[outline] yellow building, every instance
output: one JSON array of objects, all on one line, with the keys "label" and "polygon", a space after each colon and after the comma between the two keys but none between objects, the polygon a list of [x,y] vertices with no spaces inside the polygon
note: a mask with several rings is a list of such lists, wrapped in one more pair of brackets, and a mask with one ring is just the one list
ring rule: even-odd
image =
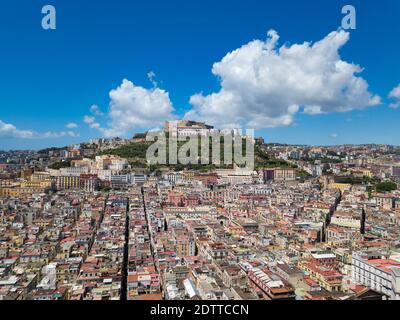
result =
[{"label": "yellow building", "polygon": [[2,187],[0,187],[0,196],[7,197],[19,197],[22,193],[22,191],[19,184],[17,185]]},{"label": "yellow building", "polygon": [[7,197],[19,197],[23,195],[39,193],[44,193],[51,187],[46,184],[43,187],[41,184],[37,184],[31,185],[28,183],[22,183],[21,185],[17,186],[4,187],[0,188],[0,196]]},{"label": "yellow building", "polygon": [[79,189],[81,186],[81,180],[79,176],[58,176],[57,179],[57,188],[58,190],[71,189]]},{"label": "yellow building", "polygon": [[31,175],[29,180],[22,182],[16,182],[12,180],[2,180],[0,183],[0,196],[11,197],[18,197],[22,195],[38,193],[44,193],[51,188],[51,182],[49,173],[45,172],[36,172]]},{"label": "yellow building", "polygon": [[343,183],[331,183],[328,185],[328,189],[338,189],[342,191],[350,190],[351,188],[351,184]]},{"label": "yellow building", "polygon": [[194,256],[195,254],[195,242],[193,238],[185,236],[178,236],[176,239],[176,251],[179,257]]},{"label": "yellow building", "polygon": [[30,181],[21,183],[21,188],[25,188],[42,189],[46,189],[51,187],[51,181],[49,180],[45,180],[41,181]]},{"label": "yellow building", "polygon": [[310,278],[318,283],[321,287],[330,292],[340,292],[342,289],[342,281],[343,277],[342,274],[333,269],[311,261],[303,261],[298,264],[299,269],[307,273]]},{"label": "yellow building", "polygon": [[374,177],[373,176],[373,173],[369,170],[363,170],[362,173],[363,171],[363,176],[370,178]]},{"label": "yellow building", "polygon": [[194,178],[195,172],[193,171],[188,171],[190,170],[186,171],[186,169],[183,173],[183,177],[187,180],[193,180]]}]

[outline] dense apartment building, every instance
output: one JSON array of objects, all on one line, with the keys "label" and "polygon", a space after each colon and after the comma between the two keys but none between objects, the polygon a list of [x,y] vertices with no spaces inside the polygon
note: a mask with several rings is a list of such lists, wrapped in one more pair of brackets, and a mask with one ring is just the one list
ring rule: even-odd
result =
[{"label": "dense apartment building", "polygon": [[388,194],[375,194],[373,198],[378,206],[385,209],[392,209],[394,205],[394,200],[395,200],[393,196]]},{"label": "dense apartment building", "polygon": [[383,294],[388,298],[392,300],[400,300],[400,262],[389,258],[387,254],[383,254],[378,252],[355,252],[352,256],[352,278],[354,282],[364,285]]},{"label": "dense apartment building", "polygon": [[80,176],[72,175],[62,175],[57,177],[56,178],[56,186],[57,190],[80,189],[81,185],[81,181]]},{"label": "dense apartment building", "polygon": [[296,178],[296,170],[292,168],[273,168],[269,169],[264,169],[263,172],[263,176],[264,182],[273,181],[294,181]]},{"label": "dense apartment building", "polygon": [[311,279],[315,281],[323,288],[329,292],[336,292],[341,291],[343,275],[337,271],[319,262],[312,260],[306,260],[299,263],[299,268],[308,274]]},{"label": "dense apartment building", "polygon": [[288,283],[276,274],[273,273],[268,270],[264,270],[256,267],[253,267],[248,270],[248,277],[251,285],[255,290],[259,292],[264,299],[269,300],[294,300],[295,298],[294,288]]}]

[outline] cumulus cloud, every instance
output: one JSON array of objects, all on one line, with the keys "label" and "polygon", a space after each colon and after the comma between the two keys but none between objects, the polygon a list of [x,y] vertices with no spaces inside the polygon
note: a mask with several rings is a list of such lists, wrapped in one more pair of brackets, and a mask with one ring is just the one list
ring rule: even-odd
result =
[{"label": "cumulus cloud", "polygon": [[85,115],[83,120],[84,120],[85,123],[91,125],[89,124],[93,124],[96,120],[96,118],[94,117]]},{"label": "cumulus cloud", "polygon": [[66,128],[70,129],[74,129],[78,128],[78,125],[76,123],[70,122],[72,123],[68,123],[66,126]]},{"label": "cumulus cloud", "polygon": [[100,130],[102,129],[100,124],[97,121],[96,123],[96,118],[92,116],[85,115],[83,119],[83,120],[90,128]]},{"label": "cumulus cloud", "polygon": [[395,109],[399,108],[400,106],[400,84],[392,90],[389,94],[389,98],[393,99],[396,102],[391,103],[389,106],[390,108]]},{"label": "cumulus cloud", "polygon": [[330,136],[331,138],[336,139],[338,136],[338,134],[336,133],[332,133]]},{"label": "cumulus cloud", "polygon": [[0,121],[0,137],[3,138],[33,138],[37,135],[34,131],[24,130],[17,129],[14,125],[6,123],[1,120]]},{"label": "cumulus cloud", "polygon": [[217,92],[206,95],[201,93],[194,95],[190,98],[191,109],[184,117],[188,118],[202,120],[216,125],[230,127],[245,126],[255,128],[263,128],[292,125],[296,114],[302,111],[311,115],[334,112],[344,112],[364,109],[381,103],[380,97],[369,92],[368,83],[359,75],[362,71],[361,66],[341,60],[339,49],[349,41],[349,33],[343,30],[334,31],[321,40],[315,43],[305,42],[301,44],[285,45],[278,47],[279,34],[275,30],[270,30],[266,41],[254,40],[227,54],[221,61],[214,64],[211,72],[220,79],[221,89]]},{"label": "cumulus cloud", "polygon": [[162,126],[165,121],[173,118],[172,113],[174,109],[169,97],[169,93],[161,89],[156,87],[149,89],[134,85],[131,81],[124,79],[119,87],[110,91],[109,95],[110,97],[109,111],[107,115],[108,121],[107,126],[103,127],[97,122],[95,117],[85,116],[84,121],[92,128],[98,129],[106,137],[110,137],[123,136],[136,129],[145,129],[153,127]]},{"label": "cumulus cloud", "polygon": [[153,71],[149,71],[151,72],[148,72],[147,76],[150,82],[152,83],[153,87],[158,87],[158,83],[156,79],[157,76],[156,75]]},{"label": "cumulus cloud", "polygon": [[94,104],[94,106],[93,104],[90,108],[90,112],[95,115],[98,116],[102,116],[105,114],[100,110],[99,106]]},{"label": "cumulus cloud", "polygon": [[72,131],[65,131],[57,132],[49,131],[42,133],[30,130],[22,130],[11,124],[3,122],[4,121],[0,120],[0,138],[10,138],[31,139],[50,138],[73,137],[78,137],[79,135]]}]

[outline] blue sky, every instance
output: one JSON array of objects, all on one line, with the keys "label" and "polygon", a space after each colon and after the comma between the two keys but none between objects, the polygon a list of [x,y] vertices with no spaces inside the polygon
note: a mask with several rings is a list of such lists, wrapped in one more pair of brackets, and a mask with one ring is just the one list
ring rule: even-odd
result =
[{"label": "blue sky", "polygon": [[[147,90],[155,90],[147,75],[151,71],[155,73],[160,94],[167,93],[176,117],[182,117],[194,107],[188,102],[193,95],[201,93],[205,96],[218,92],[221,87],[220,78],[212,73],[213,64],[220,61],[225,55],[255,39],[266,40],[268,30],[273,29],[280,33],[279,46],[319,41],[340,27],[342,18],[341,9],[345,4],[353,4],[357,11],[357,29],[350,31],[350,40],[339,50],[342,61],[359,65],[364,69],[360,75],[368,84],[370,94],[381,96],[381,105],[344,112],[331,112],[313,115],[298,111],[290,124],[257,128],[257,134],[265,137],[266,141],[309,144],[382,143],[399,144],[400,132],[398,128],[400,109],[389,108],[389,92],[400,84],[400,4],[397,0],[339,1],[335,0],[273,1],[210,1],[138,1],[118,0],[108,1],[76,0],[60,1],[14,0],[0,3],[0,122],[14,128],[0,136],[0,149],[33,149],[51,146],[61,146],[102,136],[103,132],[83,122],[84,116],[92,116],[102,129],[110,126],[110,91],[119,87],[124,78]],[[57,8],[57,30],[47,32],[41,28],[41,7],[50,3]],[[90,106],[97,104],[105,115],[99,116],[90,113]],[[137,125],[123,132],[128,136],[144,129]],[[70,129],[66,128],[67,123],[74,123],[79,127]],[[15,130],[24,134],[14,134]]]}]

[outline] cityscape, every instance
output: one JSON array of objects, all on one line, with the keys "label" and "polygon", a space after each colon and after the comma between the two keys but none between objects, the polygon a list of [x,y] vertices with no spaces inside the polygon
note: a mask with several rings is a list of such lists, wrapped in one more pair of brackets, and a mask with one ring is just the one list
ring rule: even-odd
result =
[{"label": "cityscape", "polygon": [[[130,139],[95,139],[86,143],[60,148],[50,148],[36,152],[20,151],[1,152],[0,177],[0,300],[297,300],[400,300],[400,192],[397,187],[400,180],[400,148],[389,145],[343,145],[331,147],[272,144],[261,138],[254,138],[256,167],[251,170],[234,165],[230,168],[184,168],[163,166],[150,169],[143,162],[141,147],[147,147],[142,133]],[[178,135],[187,138],[195,137],[214,127],[193,121],[178,121]]]},{"label": "cityscape", "polygon": [[[399,62],[400,2],[396,0],[328,0],[281,1],[265,0],[141,1],[33,0],[13,0],[0,5],[0,261],[0,304],[47,301],[84,302],[97,301],[119,301],[129,306],[129,314],[150,316],[249,315],[260,305],[263,312],[273,305],[281,312],[285,307],[274,302],[302,305],[312,301],[335,301],[344,307],[347,301],[400,301],[400,66]],[[103,312],[99,304],[88,312]]]}]

